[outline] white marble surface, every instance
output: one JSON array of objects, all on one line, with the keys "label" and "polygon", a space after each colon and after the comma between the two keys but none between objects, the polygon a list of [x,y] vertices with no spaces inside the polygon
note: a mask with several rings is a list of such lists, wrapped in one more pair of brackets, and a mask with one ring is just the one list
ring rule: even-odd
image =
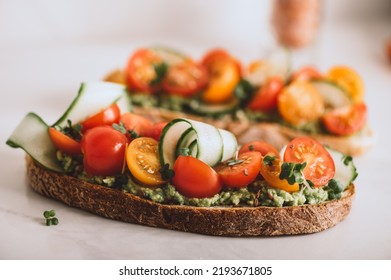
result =
[{"label": "white marble surface", "polygon": [[[258,1],[211,1],[207,5],[201,1],[148,1],[65,1],[58,7],[51,1],[0,1],[0,8],[0,94],[1,98],[0,161],[0,259],[391,259],[391,217],[390,200],[391,132],[389,122],[391,118],[391,64],[387,64],[383,50],[385,39],[391,37],[390,5],[383,1],[366,1],[379,6],[353,7],[351,1],[327,1],[320,35],[316,44],[311,48],[294,54],[295,64],[312,62],[323,70],[334,64],[349,64],[361,73],[365,82],[370,122],[378,137],[376,146],[366,154],[355,159],[359,172],[357,182],[357,194],[351,213],[347,219],[334,228],[313,235],[269,238],[234,238],[214,237],[159,229],[113,221],[73,208],[39,195],[30,189],[26,181],[23,151],[9,148],[4,143],[21,118],[29,111],[35,111],[50,123],[56,119],[76,93],[80,82],[99,79],[108,71],[124,64],[129,54],[134,48],[156,42],[174,46],[198,57],[206,50],[217,45],[224,46],[246,61],[257,57],[263,48],[273,46],[267,18],[269,5]],[[47,227],[43,225],[42,211],[54,208],[60,221],[58,226]],[[159,5],[159,11],[149,9],[152,5]],[[175,4],[178,10],[168,9]]]}]

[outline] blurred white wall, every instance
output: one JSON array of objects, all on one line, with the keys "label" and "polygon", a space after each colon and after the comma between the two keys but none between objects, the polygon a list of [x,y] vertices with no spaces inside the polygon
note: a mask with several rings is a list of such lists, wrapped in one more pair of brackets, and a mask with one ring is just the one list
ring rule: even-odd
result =
[{"label": "blurred white wall", "polygon": [[271,36],[269,30],[269,11],[270,1],[248,0],[146,0],[70,0],[66,1],[36,0],[27,1],[19,0],[0,0],[0,45],[7,46],[13,46],[23,44],[40,44],[44,43],[57,44],[113,42],[131,42],[141,40],[169,41],[208,42],[212,45],[219,45],[236,40],[243,44],[270,40]]}]

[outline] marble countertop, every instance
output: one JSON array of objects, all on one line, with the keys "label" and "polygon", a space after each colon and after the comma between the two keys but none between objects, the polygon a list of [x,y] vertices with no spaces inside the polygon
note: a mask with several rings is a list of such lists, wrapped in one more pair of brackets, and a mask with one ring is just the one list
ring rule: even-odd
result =
[{"label": "marble countertop", "polygon": [[[391,163],[391,128],[387,121],[391,119],[391,64],[387,63],[384,53],[384,41],[389,35],[390,18],[382,17],[376,20],[371,17],[355,19],[334,12],[333,17],[326,16],[317,43],[310,48],[292,53],[295,64],[310,63],[316,65],[323,71],[336,64],[347,64],[356,69],[363,77],[366,89],[365,97],[369,110],[369,123],[377,135],[376,145],[364,155],[354,158],[360,175],[356,180],[357,193],[350,215],[335,227],[316,234],[286,237],[260,238],[235,238],[206,236],[141,226],[105,219],[47,198],[36,193],[29,187],[25,177],[24,154],[21,150],[14,150],[4,144],[14,128],[27,112],[34,111],[50,123],[64,110],[75,95],[81,82],[100,79],[110,70],[123,66],[130,52],[138,47],[157,42],[177,47],[197,57],[206,50],[218,44],[226,47],[239,57],[247,61],[257,57],[263,48],[272,45],[269,35],[255,37],[254,33],[264,29],[251,29],[252,35],[238,34],[240,40],[233,36],[225,36],[218,40],[212,36],[195,37],[175,36],[175,31],[165,37],[140,36],[135,39],[112,40],[70,38],[63,40],[52,37],[27,44],[22,40],[1,42],[0,65],[1,102],[0,159],[1,168],[0,199],[0,259],[391,259],[391,215],[390,202],[391,192],[389,174]],[[42,215],[43,210],[55,209],[60,222],[57,226],[45,227]]]}]

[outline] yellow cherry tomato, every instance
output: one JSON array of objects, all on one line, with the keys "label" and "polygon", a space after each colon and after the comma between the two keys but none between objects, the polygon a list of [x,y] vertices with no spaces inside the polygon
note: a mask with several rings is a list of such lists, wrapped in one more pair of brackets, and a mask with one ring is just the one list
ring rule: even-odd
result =
[{"label": "yellow cherry tomato", "polygon": [[134,177],[139,181],[144,184],[152,186],[156,186],[161,184],[165,182],[162,178],[159,170],[161,167],[158,154],[158,142],[152,138],[146,137],[140,137],[133,140],[128,146],[126,152],[126,160],[129,170]]},{"label": "yellow cherry tomato", "polygon": [[291,124],[296,125],[302,125],[309,122],[314,121],[320,118],[324,111],[324,102],[322,97],[318,91],[307,81],[297,80],[292,83],[288,86],[282,90],[278,97],[278,110],[284,120]]},{"label": "yellow cherry tomato", "polygon": [[364,96],[364,83],[362,79],[358,73],[354,70],[346,66],[337,66],[330,68],[326,76],[331,80],[335,82],[345,90],[351,97],[354,103],[359,103],[363,102]]},{"label": "yellow cherry tomato", "polygon": [[[281,170],[282,163],[281,159],[277,158],[275,158],[271,163],[270,165],[266,164],[262,159],[261,169],[260,167],[260,173],[265,180],[271,187],[278,188],[284,190],[288,192],[294,192],[298,191],[300,187],[298,183],[294,183],[293,185],[289,184],[287,180],[283,179],[282,181],[279,177]],[[270,156],[274,156],[274,154],[269,154]]]},{"label": "yellow cherry tomato", "polygon": [[123,71],[120,69],[116,69],[108,74],[104,79],[104,81],[116,83],[126,85],[126,79],[124,71]]},{"label": "yellow cherry tomato", "polygon": [[233,91],[235,87],[239,82],[241,77],[241,67],[238,61],[231,56],[223,50],[217,49],[213,50],[206,54],[202,61],[202,65],[207,69],[209,78],[209,83],[202,96],[203,101],[214,104],[223,103],[228,101],[234,97]]}]

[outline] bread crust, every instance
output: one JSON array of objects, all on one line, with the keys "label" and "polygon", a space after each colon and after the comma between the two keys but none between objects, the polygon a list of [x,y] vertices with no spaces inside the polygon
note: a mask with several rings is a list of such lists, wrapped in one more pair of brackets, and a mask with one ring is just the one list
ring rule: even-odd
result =
[{"label": "bread crust", "polygon": [[286,207],[199,207],[175,205],[167,205],[153,202],[122,191],[92,184],[69,176],[51,171],[43,167],[29,157],[26,157],[27,177],[30,185],[34,190],[43,195],[60,201],[70,206],[79,208],[104,217],[125,222],[201,234],[221,236],[272,236],[305,234],[318,232],[334,226],[345,218],[350,212],[355,192],[354,184],[350,186],[343,194],[342,198],[317,205],[310,205]]},{"label": "bread crust", "polygon": [[317,140],[324,145],[328,146],[347,155],[359,155],[364,153],[374,145],[375,139],[373,132],[368,126],[360,134],[352,136],[337,136],[326,134],[311,134],[284,126],[277,123],[265,122],[254,123],[244,118],[241,120],[232,120],[228,115],[226,119],[217,120],[209,118],[197,116],[169,110],[161,108],[141,107],[134,106],[132,110],[134,113],[142,115],[151,119],[156,122],[165,121],[169,121],[176,118],[189,118],[211,124],[217,127],[229,130],[235,135],[238,140],[239,144],[245,144],[254,141],[265,141],[272,144],[279,150],[293,139],[297,137],[305,136],[309,136]]}]

